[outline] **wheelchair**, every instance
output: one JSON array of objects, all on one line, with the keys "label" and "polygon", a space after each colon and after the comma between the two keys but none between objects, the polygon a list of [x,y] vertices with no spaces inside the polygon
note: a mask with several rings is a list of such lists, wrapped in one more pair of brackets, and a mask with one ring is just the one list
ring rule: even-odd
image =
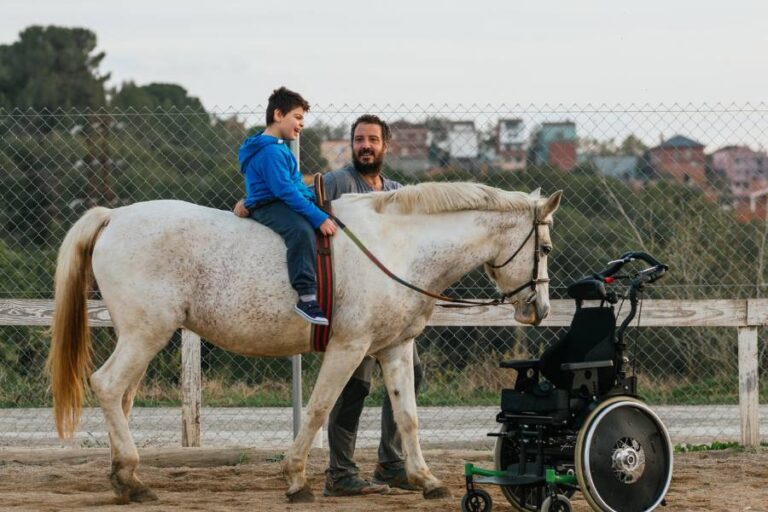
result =
[{"label": "wheelchair", "polygon": [[[567,512],[572,510],[570,499],[578,489],[595,511],[618,512],[650,511],[663,504],[671,480],[673,463],[673,447],[662,420],[637,396],[634,370],[625,354],[626,346],[624,335],[627,327],[637,315],[645,287],[663,276],[669,268],[645,252],[630,252],[609,263],[607,268],[570,284],[567,294],[576,301],[576,311],[568,331],[538,359],[500,362],[500,367],[517,370],[517,377],[513,389],[502,389],[501,409],[496,418],[501,430],[487,435],[497,437],[494,452],[495,470],[488,470],[465,464],[466,492],[460,503],[463,512],[491,512],[491,496],[475,484],[497,484],[515,511]],[[617,330],[615,305],[629,297],[630,311]],[[651,265],[642,271],[620,273],[633,260]],[[583,301],[599,301],[599,306],[585,307]],[[615,289],[624,284],[621,295]]]}]

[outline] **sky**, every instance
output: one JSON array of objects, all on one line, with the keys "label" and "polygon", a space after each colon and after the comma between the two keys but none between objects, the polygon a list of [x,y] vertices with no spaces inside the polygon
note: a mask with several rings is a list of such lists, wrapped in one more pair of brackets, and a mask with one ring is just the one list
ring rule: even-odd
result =
[{"label": "sky", "polygon": [[768,1],[707,2],[683,0],[606,1],[576,0],[529,1],[515,0],[436,1],[422,0],[256,2],[243,0],[198,1],[150,0],[0,0],[0,45],[13,43],[22,29],[32,24],[87,27],[97,34],[100,50],[107,53],[100,70],[111,73],[110,86],[130,79],[138,84],[165,82],[180,84],[210,109],[261,105],[274,87],[285,85],[300,92],[315,105],[486,105],[545,104],[588,105],[756,103],[768,101]]}]

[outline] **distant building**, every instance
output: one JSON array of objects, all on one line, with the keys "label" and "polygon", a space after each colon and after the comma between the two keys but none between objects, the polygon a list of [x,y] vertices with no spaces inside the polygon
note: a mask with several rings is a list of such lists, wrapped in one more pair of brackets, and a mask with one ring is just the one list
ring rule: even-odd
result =
[{"label": "distant building", "polygon": [[478,136],[473,121],[459,121],[450,123],[448,133],[448,151],[451,159],[460,160],[472,160],[477,159],[479,152]]},{"label": "distant building", "polygon": [[397,121],[390,124],[392,137],[390,142],[389,155],[397,157],[424,158],[428,158],[430,133],[425,124],[410,123],[406,121]]},{"label": "distant building", "polygon": [[329,140],[321,142],[321,152],[322,156],[328,163],[327,167],[324,171],[336,170],[349,165],[352,161],[351,145],[349,140]]},{"label": "distant building", "polygon": [[618,179],[625,181],[631,181],[638,178],[638,171],[640,163],[640,158],[636,156],[617,155],[619,156],[591,156],[588,161],[596,171],[603,175]]},{"label": "distant building", "polygon": [[568,121],[564,122],[546,122],[539,126],[534,133],[529,151],[529,159],[534,165],[555,167],[568,172],[575,167],[577,162],[577,140],[575,123]]},{"label": "distant building", "polygon": [[768,184],[768,155],[764,152],[756,152],[745,146],[726,146],[712,153],[712,167],[723,175],[728,182],[731,194],[735,197],[741,197],[745,196],[756,188],[765,188]]},{"label": "distant building", "polygon": [[496,158],[498,165],[501,169],[513,171],[525,169],[527,155],[525,149],[524,124],[521,119],[500,119],[497,125],[497,131]]},{"label": "distant building", "polygon": [[762,187],[764,188],[754,190],[748,193],[749,201],[749,218],[752,219],[768,221],[768,187]]},{"label": "distant building", "polygon": [[390,123],[391,137],[387,160],[389,165],[393,168],[408,172],[426,171],[430,167],[429,156],[429,147],[431,140],[431,135],[426,125],[419,123],[412,123],[403,120]]},{"label": "distant building", "polygon": [[694,140],[680,135],[677,135],[646,151],[645,159],[653,174],[658,177],[669,177],[682,184],[695,185],[703,189],[707,187],[706,176],[706,159],[704,153],[704,145]]}]

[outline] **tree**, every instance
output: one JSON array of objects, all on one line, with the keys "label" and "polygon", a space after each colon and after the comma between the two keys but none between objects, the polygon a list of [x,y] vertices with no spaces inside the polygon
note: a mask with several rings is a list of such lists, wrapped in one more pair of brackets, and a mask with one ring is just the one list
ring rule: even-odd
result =
[{"label": "tree", "polygon": [[619,149],[621,154],[626,155],[642,156],[648,148],[643,142],[642,140],[637,137],[633,134],[629,134],[624,140],[621,144]]},{"label": "tree", "polygon": [[160,110],[165,111],[176,110],[194,113],[205,114],[206,111],[198,97],[190,96],[185,88],[177,84],[165,83],[151,83],[141,87],[130,81],[123,84],[120,90],[114,92],[110,104],[119,109],[126,110],[132,108],[138,111],[146,109],[152,111]]},{"label": "tree", "polygon": [[321,121],[312,125],[312,129],[319,134],[322,140],[342,140],[347,138],[350,136],[349,131],[350,127],[344,124],[335,126],[334,127]]},{"label": "tree", "polygon": [[10,45],[0,45],[0,107],[42,110],[99,108],[105,104],[104,82],[109,78],[109,74],[101,75],[98,69],[105,55],[102,51],[94,54],[97,43],[96,35],[88,29],[75,28],[31,26],[21,32],[17,41]]},{"label": "tree", "polygon": [[591,155],[599,155],[601,156],[616,155],[617,151],[615,143],[613,139],[604,140],[600,140],[596,138],[586,137],[581,137],[578,142],[579,153]]},{"label": "tree", "polygon": [[[127,116],[124,123],[134,138],[160,150],[180,146],[196,150],[210,149],[210,143],[213,137],[212,131],[213,121],[198,98],[190,95],[186,89],[180,85],[168,83],[152,83],[141,86],[129,81],[123,84],[119,90],[112,91],[110,105],[118,110],[115,114],[118,117],[129,112],[141,114],[137,116]],[[179,170],[187,170],[187,165],[181,162]]]},{"label": "tree", "polygon": [[322,155],[321,147],[322,139],[322,134],[313,128],[306,128],[301,132],[299,149],[300,155],[300,166],[303,174],[313,174],[327,168],[329,162]]}]

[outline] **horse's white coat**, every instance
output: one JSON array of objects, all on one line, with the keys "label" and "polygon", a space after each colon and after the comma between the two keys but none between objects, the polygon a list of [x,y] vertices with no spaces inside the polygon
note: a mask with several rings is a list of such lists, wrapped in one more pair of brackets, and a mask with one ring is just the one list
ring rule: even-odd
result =
[{"label": "horse's white coat", "polygon": [[[224,349],[253,356],[285,356],[310,351],[309,325],[292,311],[297,296],[289,285],[284,244],[277,234],[250,219],[240,219],[228,212],[177,201],[150,201],[112,210],[93,251],[92,269],[119,336],[115,352],[90,380],[101,402],[111,436],[114,470],[122,484],[132,485],[139,456],[128,429],[127,417],[134,391],[150,360],[165,346],[175,329],[184,326]],[[334,203],[335,213],[393,273],[427,290],[439,292],[479,265],[504,262],[522,243],[533,225],[534,207],[542,221],[549,221],[559,204],[560,193],[546,199],[469,184],[423,184],[398,192],[345,196]],[[284,468],[291,495],[306,486],[304,469],[311,442],[350,376],[367,353],[379,358],[402,440],[409,477],[427,491],[442,487],[426,466],[419,446],[410,344],[423,329],[436,302],[389,279],[340,231],[334,238],[336,293],[333,333],[298,436],[287,455]],[[534,254],[532,236],[518,256],[504,268],[487,271],[502,291],[509,291],[530,280]],[[514,315],[519,322],[538,323],[549,311],[547,283],[540,283],[534,304],[524,304],[530,288],[519,292]],[[546,249],[551,246],[548,224],[539,226],[539,244]],[[547,278],[546,254],[542,255],[538,278]]]}]

